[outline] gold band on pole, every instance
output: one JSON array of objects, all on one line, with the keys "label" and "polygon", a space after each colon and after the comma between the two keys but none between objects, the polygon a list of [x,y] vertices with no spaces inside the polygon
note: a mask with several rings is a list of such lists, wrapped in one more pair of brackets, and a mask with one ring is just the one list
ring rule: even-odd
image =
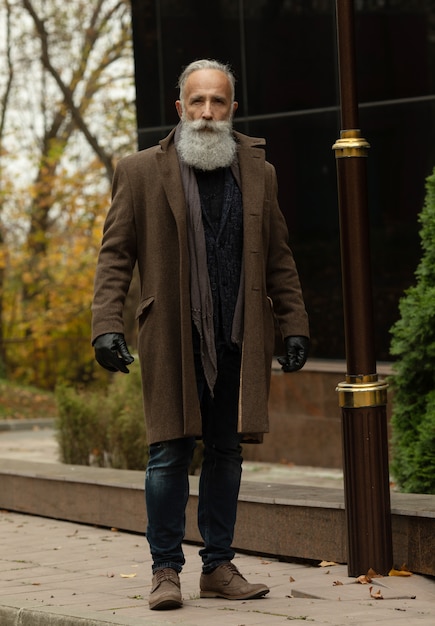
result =
[{"label": "gold band on pole", "polygon": [[387,392],[388,384],[384,381],[377,381],[377,375],[369,375],[371,376],[352,377],[350,376],[346,377],[346,381],[339,383],[336,389],[339,395],[339,406],[343,408],[357,408],[383,406],[387,404]]},{"label": "gold band on pole", "polygon": [[368,148],[370,148],[370,144],[363,138],[362,138],[359,130],[355,129],[356,130],[345,130],[341,132],[341,138],[336,141],[332,148],[335,152],[336,159],[350,157],[368,157]]}]

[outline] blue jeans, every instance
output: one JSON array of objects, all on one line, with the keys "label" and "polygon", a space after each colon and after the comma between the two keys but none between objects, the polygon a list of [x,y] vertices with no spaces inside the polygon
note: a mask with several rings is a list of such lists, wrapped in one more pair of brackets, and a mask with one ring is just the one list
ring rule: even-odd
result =
[{"label": "blue jeans", "polygon": [[[212,398],[201,373],[197,373],[198,391],[201,403],[204,453],[199,486],[198,525],[204,544],[200,552],[205,573],[210,572],[222,562],[232,560],[235,554],[231,547],[233,539],[242,469],[241,436],[237,431],[240,358],[239,353],[227,352],[218,360],[218,376]],[[151,444],[145,482],[145,493],[148,519],[147,536],[153,560],[153,572],[164,567],[170,567],[180,572],[185,562],[182,546],[185,530],[185,510],[189,495],[188,471],[196,444],[194,436]]]}]

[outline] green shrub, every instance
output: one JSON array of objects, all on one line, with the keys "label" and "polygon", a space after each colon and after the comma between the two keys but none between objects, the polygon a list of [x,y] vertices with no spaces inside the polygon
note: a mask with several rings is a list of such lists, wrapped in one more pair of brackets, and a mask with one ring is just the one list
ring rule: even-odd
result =
[{"label": "green shrub", "polygon": [[72,464],[107,466],[125,469],[144,469],[147,462],[146,432],[143,408],[140,369],[138,364],[134,362],[128,375],[117,374],[113,376],[107,388],[92,391],[86,390],[81,391],[62,385],[56,388],[56,398],[59,416],[56,423],[57,437],[62,462]]},{"label": "green shrub", "polygon": [[417,283],[407,290],[399,305],[400,318],[391,329],[392,338],[390,349],[391,353],[396,359],[393,364],[394,375],[390,381],[394,396],[392,411],[392,459],[391,470],[400,489],[406,492],[435,494],[435,171],[427,178],[425,203],[419,218],[421,225],[420,235],[423,254],[415,274]]},{"label": "green shrub", "polygon": [[133,364],[130,368],[130,374],[126,376],[122,375],[117,375],[109,389],[108,397],[111,408],[111,417],[108,432],[111,460],[111,465],[116,468],[120,468],[140,470],[145,469],[148,458],[148,453],[142,396],[141,378],[139,365]]},{"label": "green shrub", "polygon": [[[59,444],[61,461],[69,464],[90,465],[135,470],[144,470],[148,461],[148,450],[142,396],[140,365],[136,362],[130,366],[130,375],[115,374],[107,388],[91,391],[79,391],[63,385],[56,388],[56,398],[59,416],[56,423],[57,439]],[[202,446],[199,442],[189,471],[193,474],[199,467],[202,460]]]},{"label": "green shrub", "polygon": [[56,421],[57,441],[58,441],[61,461],[70,464],[105,466],[105,455],[109,447],[107,434],[108,412],[108,403],[106,398],[100,394],[83,394],[63,385],[56,388],[56,398],[58,410],[58,417]]}]

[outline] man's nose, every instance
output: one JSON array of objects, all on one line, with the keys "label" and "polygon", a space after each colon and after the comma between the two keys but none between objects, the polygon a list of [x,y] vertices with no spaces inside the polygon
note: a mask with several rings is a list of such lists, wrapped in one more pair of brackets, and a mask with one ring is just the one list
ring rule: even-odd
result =
[{"label": "man's nose", "polygon": [[202,113],[202,118],[204,119],[208,119],[208,120],[212,119],[213,113],[212,115],[212,110],[211,103],[209,102],[205,102],[204,105]]}]

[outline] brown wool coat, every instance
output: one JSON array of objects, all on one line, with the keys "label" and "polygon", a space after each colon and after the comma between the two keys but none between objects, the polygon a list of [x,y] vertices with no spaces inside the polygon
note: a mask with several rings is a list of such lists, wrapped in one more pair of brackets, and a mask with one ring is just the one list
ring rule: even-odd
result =
[{"label": "brown wool coat", "polygon": [[[186,206],[172,131],[159,145],[126,157],[117,166],[113,184],[112,203],[106,219],[95,279],[92,338],[108,332],[123,332],[123,307],[134,266],[137,261],[140,275],[141,297],[136,310],[139,326],[138,349],[142,376],[145,413],[149,443],[192,435],[201,436],[201,418],[196,388],[192,344],[189,284],[189,259],[186,230]],[[244,238],[245,293],[244,331],[239,406],[239,430],[247,440],[261,440],[261,433],[268,432],[268,397],[275,335],[273,310],[283,338],[290,335],[309,335],[308,324],[297,272],[287,241],[288,237],[286,225],[277,203],[277,183],[274,167],[265,161],[264,140],[234,133],[237,140],[243,200]]]}]

